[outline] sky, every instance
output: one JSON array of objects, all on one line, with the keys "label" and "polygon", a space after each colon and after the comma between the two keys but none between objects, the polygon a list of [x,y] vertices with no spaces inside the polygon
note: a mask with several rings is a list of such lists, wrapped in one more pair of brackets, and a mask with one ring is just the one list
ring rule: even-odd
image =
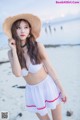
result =
[{"label": "sky", "polygon": [[[65,17],[67,15],[75,15],[80,14],[80,4],[56,4],[56,1],[61,1],[59,0],[0,0],[0,28],[5,18],[11,16],[22,13],[31,13],[35,15],[39,16],[42,21],[46,20],[53,19],[61,17]],[[74,1],[78,1],[80,0],[76,0]]]}]

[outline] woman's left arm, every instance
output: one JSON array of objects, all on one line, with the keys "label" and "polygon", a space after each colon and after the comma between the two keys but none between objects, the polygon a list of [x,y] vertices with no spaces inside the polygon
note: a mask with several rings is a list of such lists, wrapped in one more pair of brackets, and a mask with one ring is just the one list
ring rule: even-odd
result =
[{"label": "woman's left arm", "polygon": [[57,86],[60,90],[62,94],[62,98],[66,97],[65,96],[64,90],[59,79],[57,74],[56,73],[55,68],[54,70],[53,66],[50,61],[44,46],[42,43],[38,43],[38,46],[40,54],[42,57],[43,58],[43,62],[48,72],[48,73],[52,78]]}]

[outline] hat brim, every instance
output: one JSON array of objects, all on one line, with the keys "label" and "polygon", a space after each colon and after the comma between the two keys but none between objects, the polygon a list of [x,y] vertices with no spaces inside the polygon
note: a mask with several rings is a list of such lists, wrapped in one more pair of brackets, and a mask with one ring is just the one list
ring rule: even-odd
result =
[{"label": "hat brim", "polygon": [[33,31],[31,31],[35,38],[38,38],[40,34],[41,28],[41,21],[37,16],[30,14],[21,14],[11,17],[9,17],[4,21],[3,26],[4,33],[9,37],[7,38],[12,38],[11,29],[13,23],[17,20],[22,19],[26,20],[30,23],[32,30]]}]

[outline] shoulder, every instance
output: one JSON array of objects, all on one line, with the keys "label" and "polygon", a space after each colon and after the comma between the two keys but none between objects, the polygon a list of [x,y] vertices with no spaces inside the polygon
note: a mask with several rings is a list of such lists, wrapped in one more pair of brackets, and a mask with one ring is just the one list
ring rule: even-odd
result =
[{"label": "shoulder", "polygon": [[45,47],[41,42],[37,42],[38,47],[40,50],[45,49]]},{"label": "shoulder", "polygon": [[45,47],[42,43],[38,42],[38,46],[39,52],[41,55],[42,56],[44,57],[42,58],[47,58],[48,57],[47,54]]}]

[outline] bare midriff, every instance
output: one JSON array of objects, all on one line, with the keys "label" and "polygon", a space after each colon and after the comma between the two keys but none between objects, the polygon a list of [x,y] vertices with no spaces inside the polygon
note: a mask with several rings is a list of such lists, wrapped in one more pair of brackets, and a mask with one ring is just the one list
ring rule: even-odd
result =
[{"label": "bare midriff", "polygon": [[24,77],[25,80],[28,84],[33,85],[37,84],[44,80],[47,76],[47,74],[48,74],[45,70],[43,66],[37,73],[31,73],[29,72],[27,76]]}]

